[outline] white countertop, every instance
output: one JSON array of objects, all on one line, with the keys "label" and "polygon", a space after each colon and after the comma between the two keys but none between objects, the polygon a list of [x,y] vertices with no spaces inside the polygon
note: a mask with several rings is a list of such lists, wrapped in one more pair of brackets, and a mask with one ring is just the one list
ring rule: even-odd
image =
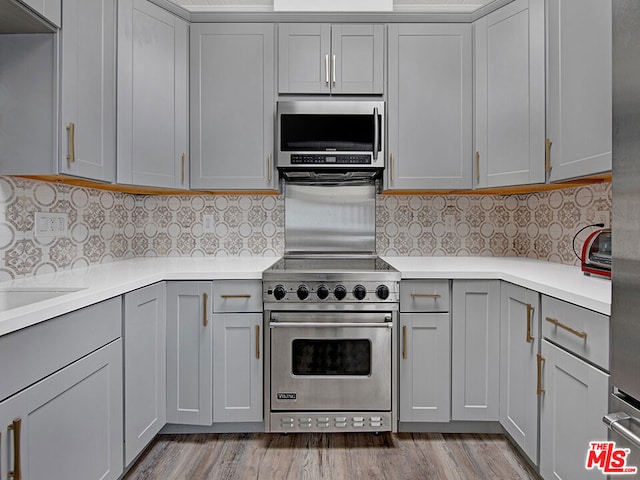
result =
[{"label": "white countertop", "polygon": [[[0,336],[163,280],[210,280],[261,279],[262,272],[277,261],[280,257],[213,257],[203,258],[171,257],[167,258],[137,258],[0,283],[0,295],[9,299],[3,309],[0,298]],[[608,279],[584,276],[578,267],[522,258],[464,257],[383,257],[402,273],[402,278],[409,279],[437,278],[448,279],[500,279],[609,315],[611,299],[611,283]],[[48,292],[56,289],[63,294],[47,299]],[[13,305],[30,301],[34,301],[12,309]]]},{"label": "white countertop", "polygon": [[595,311],[610,316],[611,298],[611,280],[603,277],[584,275],[579,267],[526,258],[506,257],[381,257],[400,271],[403,279],[495,279],[504,280]]},{"label": "white countertop", "polygon": [[32,289],[53,290],[71,290],[71,292],[49,299],[28,304],[18,308],[0,310],[0,336],[55,317],[163,280],[210,280],[261,279],[263,270],[270,266],[281,257],[169,257],[167,258],[139,258],[115,262],[0,283],[0,291],[12,296],[29,295]]}]

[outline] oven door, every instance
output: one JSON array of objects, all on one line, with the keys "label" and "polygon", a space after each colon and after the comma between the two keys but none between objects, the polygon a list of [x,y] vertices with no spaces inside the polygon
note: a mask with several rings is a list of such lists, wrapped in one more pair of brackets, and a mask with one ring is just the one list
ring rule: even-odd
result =
[{"label": "oven door", "polygon": [[272,312],[270,326],[271,356],[271,411],[349,411],[386,411],[391,410],[392,317],[390,312],[383,313],[377,312]]}]

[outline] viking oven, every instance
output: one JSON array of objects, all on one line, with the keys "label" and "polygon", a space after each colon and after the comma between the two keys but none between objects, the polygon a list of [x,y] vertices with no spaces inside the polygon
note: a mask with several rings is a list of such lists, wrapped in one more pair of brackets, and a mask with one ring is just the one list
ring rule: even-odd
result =
[{"label": "viking oven", "polygon": [[397,341],[399,273],[376,257],[335,256],[331,258],[287,257],[263,274],[263,296],[265,303],[265,325],[268,335],[264,358],[269,359],[265,373],[265,415],[267,432],[327,431],[396,431],[395,406],[397,402],[395,348]]},{"label": "viking oven", "polygon": [[268,432],[397,431],[397,338],[400,273],[375,255],[375,186],[369,183],[324,185],[287,183],[285,187],[285,257],[263,273],[263,290],[265,338],[265,425]]}]

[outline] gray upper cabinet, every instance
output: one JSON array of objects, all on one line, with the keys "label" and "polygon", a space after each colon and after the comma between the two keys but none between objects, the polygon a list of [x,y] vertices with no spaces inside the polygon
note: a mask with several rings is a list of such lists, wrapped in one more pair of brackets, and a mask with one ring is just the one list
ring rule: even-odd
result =
[{"label": "gray upper cabinet", "polygon": [[20,2],[26,4],[55,26],[59,28],[61,25],[61,0],[20,0]]},{"label": "gray upper cabinet", "polygon": [[517,0],[475,22],[475,182],[477,187],[496,187],[544,182],[545,126],[544,0]]},{"label": "gray upper cabinet", "polygon": [[611,2],[596,0],[547,0],[547,135],[549,143],[548,157],[549,181],[557,181],[599,173],[611,170],[612,128],[612,45]]},{"label": "gray upper cabinet", "polygon": [[274,165],[273,158],[275,102],[275,59],[274,54],[275,26],[271,24],[194,24],[191,28],[190,64],[191,72],[190,84],[191,100],[191,187],[195,189],[272,189],[275,185]]},{"label": "gray upper cabinet", "polygon": [[387,172],[387,187],[391,189],[460,189],[471,188],[472,120],[472,49],[471,26],[467,24],[396,24],[389,26],[389,87],[388,91],[389,161]]},{"label": "gray upper cabinet", "polygon": [[108,182],[115,182],[116,174],[116,0],[64,0],[61,39],[61,120],[59,173]]},{"label": "gray upper cabinet", "polygon": [[117,174],[117,183],[172,188],[188,188],[188,23],[146,0],[120,0],[118,11]]},{"label": "gray upper cabinet", "polygon": [[384,25],[279,24],[278,52],[279,94],[382,94],[384,89]]}]

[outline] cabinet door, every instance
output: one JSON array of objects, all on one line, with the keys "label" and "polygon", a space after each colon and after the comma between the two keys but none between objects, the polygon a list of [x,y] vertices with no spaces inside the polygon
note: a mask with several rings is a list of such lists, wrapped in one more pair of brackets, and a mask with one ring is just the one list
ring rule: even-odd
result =
[{"label": "cabinet door", "polygon": [[472,121],[472,69],[471,26],[467,24],[389,25],[389,90],[388,94],[389,120],[389,165],[387,177],[387,187],[393,189],[462,189],[471,187]]},{"label": "cabinet door", "polygon": [[43,16],[46,19],[57,27],[61,27],[61,0],[18,0],[27,5]]},{"label": "cabinet door", "polygon": [[541,397],[540,454],[540,472],[543,478],[566,480],[573,479],[602,479],[602,472],[597,469],[585,470],[585,458],[591,441],[608,441],[608,431],[601,418],[608,413],[608,395],[609,375],[550,343],[545,340],[542,344],[543,369],[542,382],[544,392]]},{"label": "cabinet door", "polygon": [[214,423],[223,422],[263,422],[263,400],[262,319],[261,313],[217,313],[213,315],[214,331],[214,366],[213,377],[214,381],[213,418]]},{"label": "cabinet door", "polygon": [[125,465],[129,465],[154,437],[166,423],[166,288],[166,284],[162,282],[125,294],[124,299],[124,380],[125,416]]},{"label": "cabinet door", "polygon": [[167,282],[167,422],[179,424],[212,425],[212,340],[211,309],[212,286],[211,282]]},{"label": "cabinet door", "polygon": [[15,477],[8,476],[10,472],[22,472],[25,478],[29,478],[27,469],[28,447],[28,413],[26,397],[26,391],[15,395],[0,403],[0,479],[5,480]]},{"label": "cabinet door", "polygon": [[453,285],[452,337],[452,420],[499,420],[500,310],[500,283],[497,279],[492,281],[472,280],[454,280]]},{"label": "cabinet door", "polygon": [[544,0],[517,0],[475,22],[475,103],[476,187],[491,187],[544,182],[545,124]]},{"label": "cabinet door", "polygon": [[145,0],[121,0],[118,9],[118,108],[117,137],[118,162],[117,175],[118,183],[161,187],[188,188],[188,23],[163,9]]},{"label": "cabinet door", "polygon": [[198,189],[266,189],[274,188],[273,141],[273,122],[275,114],[274,87],[274,24],[194,24],[191,29],[191,187]]},{"label": "cabinet door", "polygon": [[611,170],[612,152],[612,36],[611,3],[598,0],[547,0],[547,136],[551,142],[549,180],[554,181],[583,176]]},{"label": "cabinet door", "polygon": [[332,25],[331,41],[332,50],[331,65],[331,92],[338,94],[383,94],[384,66],[384,25]]},{"label": "cabinet door", "polygon": [[401,422],[448,422],[450,418],[450,322],[449,313],[401,313],[400,318],[401,331],[400,366],[400,411],[399,418]]},{"label": "cabinet door", "polygon": [[284,23],[279,25],[278,41],[278,53],[279,93],[329,93],[331,78],[331,26],[327,24],[292,24]]},{"label": "cabinet door", "polygon": [[539,351],[539,293],[503,281],[501,288],[500,403],[500,422],[502,426],[534,464],[538,464],[538,407],[537,384],[537,355]]},{"label": "cabinet door", "polygon": [[[123,472],[122,389],[122,343],[117,340],[48,377],[22,392],[0,404],[0,418],[3,428],[18,418],[21,422],[20,432],[21,442],[19,461],[24,478],[33,480],[68,479],[104,480],[117,480]],[[4,430],[2,437],[3,442],[0,457],[0,478],[7,479],[7,470],[15,470],[14,450],[15,432]]]},{"label": "cabinet door", "polygon": [[116,16],[116,0],[64,0],[63,17],[64,28],[61,32],[61,123],[59,169],[61,173],[108,182],[115,182],[116,160]]}]

